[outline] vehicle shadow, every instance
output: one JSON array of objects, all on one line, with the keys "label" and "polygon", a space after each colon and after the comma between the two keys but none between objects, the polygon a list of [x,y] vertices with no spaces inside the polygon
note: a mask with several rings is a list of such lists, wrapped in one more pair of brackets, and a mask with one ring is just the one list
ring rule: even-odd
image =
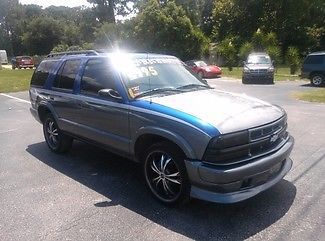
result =
[{"label": "vehicle shadow", "polygon": [[195,240],[215,240],[219,239],[242,240],[247,238],[265,229],[277,221],[287,213],[293,203],[296,193],[296,189],[293,184],[285,180],[283,180],[267,191],[255,197],[240,203],[228,205],[216,204],[195,200],[184,206],[177,208],[172,208],[166,207],[154,200],[145,186],[141,173],[140,165],[129,161],[105,151],[80,142],[75,142],[71,151],[65,155],[58,155],[51,153],[44,142],[30,145],[26,150],[38,160],[80,183],[105,196],[109,200],[92,204],[99,208],[106,208],[110,206],[119,205],[139,214],[168,229]]},{"label": "vehicle shadow", "polygon": [[317,89],[318,88],[325,88],[325,85],[320,86],[316,87],[318,86],[314,86],[310,83],[305,83],[307,84],[301,84],[300,87],[305,87]]}]

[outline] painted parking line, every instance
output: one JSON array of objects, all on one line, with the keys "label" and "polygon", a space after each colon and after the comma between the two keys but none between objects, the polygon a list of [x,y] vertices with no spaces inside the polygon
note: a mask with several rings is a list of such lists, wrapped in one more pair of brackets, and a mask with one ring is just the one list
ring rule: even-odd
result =
[{"label": "painted parking line", "polygon": [[5,94],[1,93],[0,95],[4,96],[8,98],[9,98],[22,102],[30,104],[30,101],[25,100],[20,98]]}]

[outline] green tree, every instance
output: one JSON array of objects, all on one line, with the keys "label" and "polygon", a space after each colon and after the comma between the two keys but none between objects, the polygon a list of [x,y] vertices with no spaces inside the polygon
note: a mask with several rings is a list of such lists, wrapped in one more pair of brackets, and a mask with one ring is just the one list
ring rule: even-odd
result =
[{"label": "green tree", "polygon": [[111,23],[115,23],[116,21],[116,16],[114,15],[120,15],[124,16],[130,14],[133,10],[133,6],[135,1],[137,0],[86,0],[90,3],[94,4],[94,9],[98,18],[98,20],[102,23],[106,22]]},{"label": "green tree", "polygon": [[173,2],[168,2],[164,5],[160,5],[157,0],[151,0],[143,10],[137,16],[134,20],[135,24],[133,37],[136,46],[138,50],[144,51],[164,53],[175,55],[185,60],[201,56],[203,50],[208,43],[202,32],[197,28],[192,25],[190,20],[186,15],[184,10]]},{"label": "green tree", "polygon": [[48,17],[40,17],[34,19],[28,24],[25,32],[22,37],[23,43],[30,54],[35,54],[44,55],[49,53],[53,48],[56,45],[60,42],[61,38],[61,33],[63,32],[62,27],[58,21],[52,18]]}]

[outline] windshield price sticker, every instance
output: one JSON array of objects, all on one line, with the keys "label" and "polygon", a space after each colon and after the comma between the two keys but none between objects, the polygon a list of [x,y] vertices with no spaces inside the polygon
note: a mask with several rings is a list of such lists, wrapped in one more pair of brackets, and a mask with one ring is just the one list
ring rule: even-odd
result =
[{"label": "windshield price sticker", "polygon": [[155,68],[154,66],[146,66],[141,67],[137,67],[131,68],[127,70],[126,69],[126,74],[129,80],[133,80],[139,78],[153,76],[158,76],[158,72]]}]

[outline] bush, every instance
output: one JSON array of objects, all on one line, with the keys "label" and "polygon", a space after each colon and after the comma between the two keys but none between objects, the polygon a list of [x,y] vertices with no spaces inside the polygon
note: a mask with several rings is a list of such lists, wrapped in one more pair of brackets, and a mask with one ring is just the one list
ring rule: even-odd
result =
[{"label": "bush", "polygon": [[245,60],[246,60],[248,56],[253,50],[254,49],[252,44],[248,42],[245,43],[241,46],[239,50],[239,54],[240,60],[244,61]]},{"label": "bush", "polygon": [[269,54],[271,58],[275,63],[277,65],[279,65],[281,62],[281,50],[279,46],[269,46],[267,49],[267,53]]},{"label": "bush", "polygon": [[232,71],[233,66],[235,66],[237,62],[236,60],[237,54],[236,48],[235,47],[232,42],[232,38],[226,38],[226,39],[219,43],[216,47],[214,51],[217,53],[215,54],[222,56],[225,62],[225,66],[228,67],[229,71]]},{"label": "bush", "polygon": [[286,55],[286,63],[289,65],[290,69],[290,74],[292,75],[296,73],[299,67],[300,63],[300,59],[299,52],[297,48],[291,46],[291,47],[288,48]]}]

